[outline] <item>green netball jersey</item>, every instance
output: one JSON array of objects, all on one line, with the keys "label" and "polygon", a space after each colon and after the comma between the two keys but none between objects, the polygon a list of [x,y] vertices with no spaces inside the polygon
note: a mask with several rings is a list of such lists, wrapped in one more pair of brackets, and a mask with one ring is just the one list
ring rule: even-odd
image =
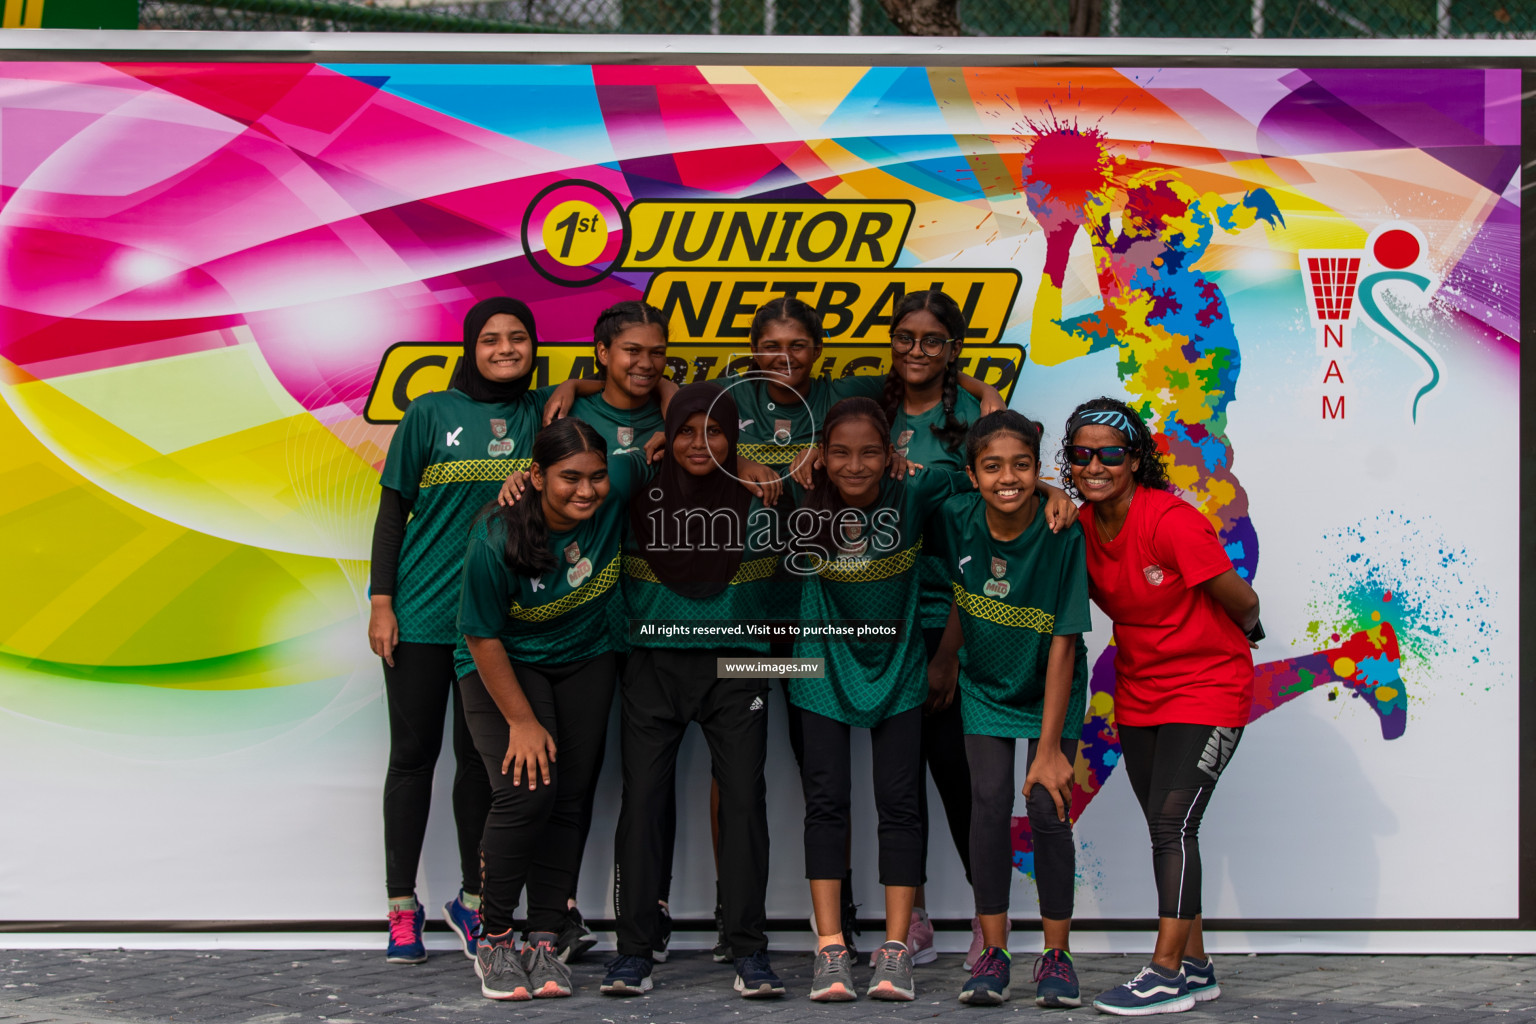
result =
[{"label": "green netball jersey", "polygon": [[664,421],[658,401],[654,399],[635,409],[624,409],[613,406],[600,393],[579,397],[574,401],[570,415],[591,425],[607,442],[609,455],[641,450],[654,433],[664,429]]},{"label": "green netball jersey", "polygon": [[1013,738],[1040,737],[1048,657],[1053,636],[1077,635],[1072,690],[1061,735],[1076,737],[1082,727],[1087,693],[1087,651],[1081,635],[1091,629],[1084,537],[1078,524],[1056,535],[1045,524],[1043,495],[1033,520],[1020,536],[1008,542],[994,540],[986,523],[984,500],[975,493],[951,497],[929,523],[928,538],[949,575],[964,634],[959,681],[963,726],[965,733]]},{"label": "green netball jersey", "polygon": [[[782,545],[789,506],[787,495],[774,507],[765,506],[754,496],[749,507],[742,559],[730,583],[719,594],[697,599],[681,597],[660,581],[632,537],[627,541],[623,563],[623,593],[629,620],[628,638],[631,646],[681,649],[726,648],[765,654],[770,648],[767,636],[753,636],[745,625],[772,618],[793,618],[792,585],[779,571]],[[741,633],[703,637],[662,629],[665,624],[685,625],[696,622],[716,625],[731,623],[742,625]],[[682,537],[680,524],[675,521],[663,524],[664,537]]]},{"label": "green netball jersey", "polygon": [[[907,415],[903,406],[892,425],[891,442],[906,459],[927,467],[956,471],[966,469],[964,440],[953,450],[946,448],[931,428],[945,423],[942,401],[931,409],[916,415]],[[921,625],[925,629],[943,628],[947,622],[949,610],[953,602],[948,576],[942,563],[930,555],[923,555],[919,564]],[[981,417],[980,400],[959,387],[954,410],[955,418],[966,428]]]},{"label": "green netball jersey", "polygon": [[511,403],[481,403],[456,390],[424,394],[410,403],[392,438],[381,477],[381,485],[397,491],[413,504],[399,553],[394,607],[401,642],[452,644],[459,640],[456,625],[460,570],[468,532],[477,511],[495,498],[502,482],[513,470],[526,470],[543,405],[554,388],[540,388]]},{"label": "green netball jersey", "polygon": [[886,377],[882,374],[860,374],[831,379],[813,378],[804,400],[797,398],[785,403],[775,401],[764,378],[750,378],[732,386],[729,378],[722,380],[738,407],[740,432],[737,453],[767,466],[782,467],[786,471],[797,455],[814,443],[831,407],[844,398],[860,396],[879,399]]},{"label": "green netball jersey", "polygon": [[[569,531],[549,531],[548,546],[557,563],[555,570],[538,577],[516,576],[505,561],[506,527],[500,516],[478,518],[472,529],[464,561],[457,627],[460,635],[454,655],[456,672],[461,678],[476,668],[463,636],[499,637],[512,662],[553,665],[582,661],[622,647],[613,600],[621,569],[622,543],[628,516],[628,502],[635,489],[652,475],[639,452],[608,457],[609,493],[591,517]],[[537,493],[529,492],[522,500],[537,500]]]},{"label": "green netball jersey", "polygon": [[861,537],[861,550],[810,560],[815,569],[801,587],[800,622],[802,630],[825,626],[848,628],[878,619],[899,622],[900,638],[894,642],[856,639],[847,635],[802,637],[795,645],[796,658],[825,658],[823,678],[790,679],[789,698],[796,706],[857,727],[868,728],[925,702],[928,690],[923,640],[916,626],[919,591],[917,563],[922,547],[922,529],[929,516],[949,497],[971,486],[965,473],[927,469],[904,480],[883,479],[877,500],[864,511],[871,525]]}]

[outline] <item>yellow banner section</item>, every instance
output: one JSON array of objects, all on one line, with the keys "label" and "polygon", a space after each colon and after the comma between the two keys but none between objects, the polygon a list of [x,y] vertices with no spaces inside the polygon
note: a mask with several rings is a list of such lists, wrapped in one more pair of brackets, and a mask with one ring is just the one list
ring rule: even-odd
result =
[{"label": "yellow banner section", "polygon": [[662,272],[651,277],[644,298],[667,314],[673,340],[708,341],[748,338],[752,315],[758,306],[780,295],[793,295],[813,307],[821,318],[827,338],[861,341],[872,335],[885,342],[894,309],[908,291],[943,290],[959,302],[969,325],[967,341],[994,342],[1000,337],[1020,287],[1020,274],[1012,269],[969,269],[961,270],[903,270],[845,271],[835,275],[755,270],[711,272]]},{"label": "yellow banner section", "polygon": [[911,201],[824,200],[815,202],[747,201],[677,201],[641,200],[628,207],[629,245],[621,266],[626,269],[706,269],[738,267],[841,269],[877,269],[891,266],[898,257],[916,209]]},{"label": "yellow banner section", "polygon": [[[446,389],[462,351],[461,344],[406,342],[392,345],[384,355],[365,406],[364,420],[377,424],[399,423],[409,402],[424,393]],[[667,353],[667,377],[680,384],[718,378],[752,369],[754,364],[746,343],[680,343],[669,345]],[[1010,396],[1026,354],[1022,346],[1007,344],[968,345],[960,354],[960,369],[997,388],[1006,400]],[[597,368],[592,346],[584,343],[541,343],[534,373],[534,387],[571,379],[595,377]],[[891,365],[889,344],[828,344],[823,347],[823,355],[814,372],[823,378],[886,373]]]}]

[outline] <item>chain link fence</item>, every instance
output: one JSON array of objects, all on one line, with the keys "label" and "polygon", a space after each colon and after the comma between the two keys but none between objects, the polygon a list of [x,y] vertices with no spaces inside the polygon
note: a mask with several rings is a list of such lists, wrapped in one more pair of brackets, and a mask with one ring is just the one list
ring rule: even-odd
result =
[{"label": "chain link fence", "polygon": [[[408,0],[140,0],[140,28],[224,30],[554,32],[789,35],[900,35],[879,0],[473,0],[469,3]],[[1530,38],[1536,35],[1536,3],[1531,0],[1192,0],[1152,4],[1142,0],[1078,0],[1077,22],[1091,35],[1116,36],[1259,38]],[[982,36],[1067,35],[1073,22],[1072,0],[958,0],[958,16],[964,32]]]}]

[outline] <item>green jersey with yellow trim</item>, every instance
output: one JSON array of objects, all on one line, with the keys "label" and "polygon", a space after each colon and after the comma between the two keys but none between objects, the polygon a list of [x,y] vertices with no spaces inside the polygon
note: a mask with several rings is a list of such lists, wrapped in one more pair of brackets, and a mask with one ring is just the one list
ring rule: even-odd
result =
[{"label": "green jersey with yellow trim", "polygon": [[[479,517],[473,526],[463,564],[457,628],[461,632],[454,654],[456,674],[461,678],[476,668],[464,637],[499,637],[511,661],[529,664],[560,665],[584,660],[621,648],[615,604],[630,495],[652,475],[641,453],[626,453],[608,458],[609,493],[591,516],[569,531],[549,531],[547,546],[557,562],[555,570],[538,577],[516,576],[505,560],[506,527],[500,516]],[[532,491],[521,500],[539,500]]]},{"label": "green jersey with yellow trim", "polygon": [[840,553],[800,551],[793,564],[814,570],[801,586],[800,617],[802,631],[821,627],[848,628],[872,620],[895,620],[901,633],[894,641],[860,640],[843,635],[803,636],[795,643],[795,658],[824,658],[824,677],[790,679],[789,700],[799,707],[856,727],[868,728],[925,702],[928,690],[923,639],[916,626],[919,589],[917,563],[922,550],[922,525],[947,498],[971,486],[966,474],[929,468],[901,481],[883,478],[876,502],[862,510],[865,524],[855,545],[844,542]]},{"label": "green jersey with yellow trim", "polygon": [[886,377],[881,374],[859,374],[830,379],[813,377],[806,397],[781,404],[770,394],[767,381],[759,376],[733,385],[728,377],[721,381],[737,404],[740,430],[737,454],[768,466],[780,467],[786,472],[798,454],[815,443],[830,407],[846,398],[860,396],[879,399]]},{"label": "green jersey with yellow trim", "polygon": [[[932,429],[945,423],[942,401],[923,413],[912,415],[906,414],[904,403],[892,425],[891,443],[906,459],[927,467],[961,472],[967,467],[964,440],[953,450],[945,447]],[[953,602],[948,576],[942,563],[926,553],[920,561],[920,618],[923,629],[943,628],[947,622],[949,610]],[[963,389],[958,388],[954,410],[955,418],[966,428],[981,417],[980,400]]]},{"label": "green jersey with yellow trim", "polygon": [[399,492],[412,506],[400,549],[393,606],[402,642],[453,644],[458,638],[455,622],[462,555],[471,524],[479,509],[494,499],[502,482],[514,470],[527,468],[543,405],[553,389],[542,387],[511,403],[481,403],[456,390],[428,393],[411,402],[393,435],[381,477],[381,485]]},{"label": "green jersey with yellow trim", "polygon": [[659,403],[655,398],[636,409],[621,409],[610,404],[600,392],[594,395],[577,397],[569,414],[591,425],[605,440],[610,455],[641,450],[654,433],[663,430],[664,422]]},{"label": "green jersey with yellow trim", "polygon": [[[754,496],[748,508],[745,537],[719,540],[744,545],[741,561],[730,583],[719,594],[697,599],[682,597],[661,582],[631,536],[626,546],[623,562],[623,591],[629,622],[628,637],[631,646],[680,649],[721,648],[767,654],[770,640],[750,634],[745,624],[778,617],[792,617],[793,582],[780,571],[781,552],[786,543],[785,522],[789,512],[788,497],[783,496],[778,506],[766,506]],[[667,622],[685,625],[694,622],[718,624],[735,623],[742,626],[740,635],[700,637],[656,628]],[[666,538],[682,536],[682,522],[660,524]],[[677,515],[699,516],[699,510],[690,510]],[[697,536],[697,519],[692,532]]]},{"label": "green jersey with yellow trim", "polygon": [[1087,694],[1087,650],[1081,635],[1091,629],[1084,536],[1079,524],[1053,534],[1045,523],[1043,495],[1039,496],[1036,516],[1020,536],[1007,542],[994,539],[987,525],[985,501],[975,493],[952,497],[930,521],[927,536],[949,575],[964,635],[959,682],[963,726],[965,733],[1014,738],[1040,738],[1047,668],[1052,637],[1076,635],[1072,688],[1061,736],[1075,738],[1082,728]]}]

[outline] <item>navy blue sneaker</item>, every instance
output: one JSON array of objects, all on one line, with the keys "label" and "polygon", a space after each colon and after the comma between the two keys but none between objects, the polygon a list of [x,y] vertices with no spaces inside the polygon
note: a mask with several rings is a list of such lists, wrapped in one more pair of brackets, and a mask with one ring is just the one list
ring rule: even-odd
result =
[{"label": "navy blue sneaker", "polygon": [[418,964],[427,961],[427,952],[422,938],[425,918],[425,913],[419,902],[413,898],[415,909],[395,909],[388,912],[389,932],[387,960],[392,963]]},{"label": "navy blue sneaker", "polygon": [[1210,959],[1202,960],[1186,957],[1181,962],[1186,977],[1188,993],[1198,1002],[1214,1000],[1222,994],[1214,973],[1213,963]]},{"label": "navy blue sneaker", "polygon": [[1035,962],[1034,979],[1037,984],[1035,1002],[1039,1008],[1075,1008],[1081,1006],[1080,989],[1070,953],[1060,949],[1047,949]]},{"label": "navy blue sneaker", "polygon": [[734,984],[735,990],[744,998],[775,998],[784,995],[785,989],[780,979],[771,968],[766,950],[761,950],[749,956],[735,959],[736,978]]},{"label": "navy blue sneaker", "polygon": [[651,974],[653,960],[648,956],[620,955],[607,964],[607,972],[599,989],[604,995],[631,996],[642,995],[653,988]]},{"label": "navy blue sneaker", "polygon": [[958,998],[964,1004],[981,1006],[1000,1005],[1011,998],[1011,958],[1007,952],[999,947],[990,946],[984,948],[974,964],[971,976],[962,989]]},{"label": "navy blue sneaker", "polygon": [[1096,998],[1093,1005],[1101,1012],[1116,1015],[1138,1016],[1186,1011],[1195,1005],[1195,998],[1188,992],[1186,976],[1182,970],[1171,976],[1157,966],[1149,964],[1130,981],[1106,992]]},{"label": "navy blue sneaker", "polygon": [[463,903],[462,892],[443,907],[444,919],[450,928],[459,938],[466,957],[472,960],[476,959],[477,945],[481,927],[481,915],[479,910],[472,910]]}]

